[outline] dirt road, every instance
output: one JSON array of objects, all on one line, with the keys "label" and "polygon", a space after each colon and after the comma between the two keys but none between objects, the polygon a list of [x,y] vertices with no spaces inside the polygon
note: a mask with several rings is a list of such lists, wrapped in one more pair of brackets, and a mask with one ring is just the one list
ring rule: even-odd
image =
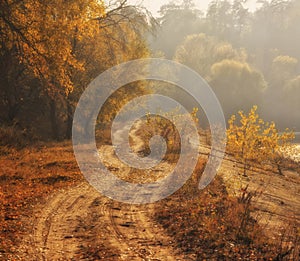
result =
[{"label": "dirt road", "polygon": [[[37,206],[33,217],[31,217],[32,226],[19,248],[18,253],[19,260],[130,260],[196,260],[191,257],[185,256],[176,248],[174,243],[161,226],[153,221],[152,216],[154,212],[155,204],[145,205],[132,205],[116,202],[101,195],[87,183],[83,183],[76,187],[57,192],[48,198],[45,203]],[[299,175],[286,170],[283,177],[268,173],[251,173],[251,179],[238,174],[239,169],[235,162],[225,158],[220,172],[229,190],[234,192],[240,189],[242,185],[249,184],[250,190],[256,190],[259,186],[263,187],[264,195],[258,201],[254,203],[261,220],[266,219],[270,224],[269,229],[278,232],[281,225],[287,222],[290,216],[299,213],[299,186],[300,180]],[[111,146],[103,146],[99,157],[107,157],[102,162],[118,176],[128,181],[135,181],[135,175],[117,159]],[[155,171],[155,178],[162,178],[171,166],[162,164]],[[136,173],[140,182],[149,182],[149,173]],[[202,157],[210,150],[202,148]],[[273,221],[270,223],[270,215]]]},{"label": "dirt road", "polygon": [[[173,247],[173,243],[159,224],[155,224],[151,218],[153,214],[155,205],[133,205],[117,202],[103,196],[87,183],[83,183],[79,186],[63,191],[57,192],[47,199],[45,204],[38,206],[32,218],[32,227],[19,249],[19,255],[22,260],[112,260],[192,260],[181,254]],[[131,174],[131,168],[123,164],[116,156],[111,146],[102,146],[99,150],[100,156],[107,168],[120,178],[133,182],[137,175],[139,181],[150,182],[152,176],[139,173]],[[155,171],[155,180],[168,173],[170,167],[168,164],[161,164]],[[135,139],[135,145],[139,145],[139,139]],[[116,138],[122,139],[122,132]]]},{"label": "dirt road", "polygon": [[19,250],[19,256],[25,260],[97,260],[101,259],[106,260],[189,260],[188,258],[181,255],[172,247],[172,242],[170,238],[166,236],[163,230],[158,224],[154,224],[149,217],[153,210],[154,205],[135,206],[116,202],[102,196],[89,185],[84,183],[74,188],[57,193],[50,198],[45,205],[38,207],[33,218],[32,230],[24,241]]}]

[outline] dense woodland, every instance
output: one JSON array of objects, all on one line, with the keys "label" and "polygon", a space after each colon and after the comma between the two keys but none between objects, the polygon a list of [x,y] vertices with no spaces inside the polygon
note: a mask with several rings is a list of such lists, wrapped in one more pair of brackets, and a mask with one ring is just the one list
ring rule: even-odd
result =
[{"label": "dense woodland", "polygon": [[[147,57],[162,57],[175,60],[192,68],[208,81],[220,100],[227,118],[242,109],[249,110],[253,105],[257,105],[264,119],[276,121],[281,129],[289,128],[299,132],[300,86],[300,2],[295,0],[285,1],[281,0],[261,1],[260,7],[253,13],[245,8],[245,0],[223,1],[212,1],[206,13],[196,9],[193,1],[172,2],[161,7],[159,17],[155,18],[144,8],[129,5],[126,0],[117,1],[108,5],[104,2],[91,0],[65,1],[2,0],[0,4],[0,98],[0,122],[2,131],[12,135],[16,131],[29,138],[56,139],[70,138],[73,113],[80,96],[89,83],[99,74],[112,66],[129,60]],[[107,106],[107,120],[111,119],[115,111],[124,103],[133,97],[152,90],[142,83],[135,83],[125,87],[113,96]],[[114,102],[117,97],[118,103]]]},{"label": "dense woodland", "polygon": [[[69,138],[71,134],[72,118],[75,106],[82,92],[92,80],[102,72],[114,65],[125,61],[148,56],[149,52],[142,37],[148,28],[147,14],[142,12],[139,8],[127,5],[125,1],[118,1],[107,7],[102,1],[33,1],[1,1],[0,7],[1,61],[1,105],[1,125],[11,126],[22,131],[24,135],[33,135],[38,138],[51,138],[58,139]],[[142,91],[141,87],[133,84],[127,93],[125,99]]]}]

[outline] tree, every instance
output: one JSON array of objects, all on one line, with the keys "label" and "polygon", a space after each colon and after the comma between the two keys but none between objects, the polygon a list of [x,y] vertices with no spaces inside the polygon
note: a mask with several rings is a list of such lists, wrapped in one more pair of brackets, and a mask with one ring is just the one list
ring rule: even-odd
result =
[{"label": "tree", "polygon": [[297,71],[298,61],[297,59],[293,57],[280,55],[275,58],[272,63],[272,77],[271,81],[279,87],[283,87],[286,81],[291,79],[296,76]]},{"label": "tree", "polygon": [[249,110],[253,104],[262,104],[262,95],[267,86],[267,85],[262,74],[247,63],[234,60],[224,60],[214,64],[211,68],[211,74],[209,83],[210,83],[212,87],[220,101],[226,116],[228,118],[235,112],[239,110]]},{"label": "tree", "polygon": [[[126,1],[122,1],[120,5],[111,9],[105,17],[101,17],[93,19],[99,22],[99,27],[97,27],[91,38],[84,38],[78,44],[75,51],[76,57],[80,57],[85,63],[85,71],[79,72],[74,76],[74,80],[76,87],[67,102],[72,106],[71,112],[73,112],[79,97],[91,80],[107,69],[124,62],[149,56],[149,51],[143,36],[146,30],[148,30],[147,14],[142,13],[138,8],[126,5]],[[121,107],[128,101],[135,97],[146,93],[145,82],[135,82],[122,87],[110,97],[104,105],[98,122],[101,123],[109,124]],[[70,118],[70,126],[67,130],[71,130],[72,118]]]},{"label": "tree", "polygon": [[[269,73],[267,76],[269,83],[270,88],[267,91],[264,100],[268,114],[269,118],[278,122],[281,128],[289,127],[290,128],[294,128],[294,117],[287,117],[287,112],[291,112],[292,104],[295,104],[293,96],[297,99],[297,91],[293,93],[288,94],[293,88],[287,87],[287,85],[290,85],[292,80],[296,77],[298,69],[298,59],[287,55],[276,55],[271,63],[271,68]],[[287,100],[288,95],[290,100]],[[294,113],[288,115],[292,116]]]},{"label": "tree", "polygon": [[216,0],[210,3],[207,13],[207,18],[210,29],[210,33],[211,32],[222,40],[225,40],[225,37],[230,34],[229,33],[230,27],[231,29],[232,22],[231,3],[226,0],[222,1]]},{"label": "tree", "polygon": [[[42,110],[49,117],[50,127],[47,123],[46,129],[51,129],[54,138],[64,137],[66,128],[66,137],[70,137],[73,110],[80,95],[89,82],[95,77],[106,69],[120,62],[140,57],[147,56],[146,44],[141,38],[147,24],[147,17],[136,8],[127,5],[127,0],[117,1],[115,6],[106,6],[103,1],[92,0],[66,1],[35,1],[31,0],[19,1],[4,0],[0,2],[0,61],[1,73],[0,71],[1,107],[8,106],[8,116],[1,117],[11,124],[17,117],[19,112],[26,107],[26,112],[31,116],[25,120],[41,118],[45,121],[45,116],[37,117]],[[139,88],[132,88],[133,93]],[[34,111],[36,116],[31,115]],[[29,102],[32,106],[28,107]]]},{"label": "tree", "polygon": [[262,163],[268,161],[275,163],[281,175],[281,164],[284,156],[283,152],[289,146],[289,142],[294,138],[294,133],[287,131],[281,134],[276,128],[275,123],[271,122],[272,123],[264,122],[257,113],[257,106],[253,106],[248,115],[244,114],[241,110],[239,113],[240,119],[238,124],[236,124],[236,117],[234,114],[229,121],[229,126],[227,132],[227,148],[230,153],[234,155],[234,157],[242,163],[243,167],[243,174],[246,175],[246,171],[249,170],[253,163]]},{"label": "tree", "polygon": [[207,33],[214,36],[219,39],[223,41],[229,41],[234,44],[240,44],[242,38],[244,33],[248,30],[247,28],[249,24],[250,16],[248,9],[245,8],[244,5],[246,1],[244,0],[236,0],[232,1],[222,0],[215,0],[210,3],[206,16]]},{"label": "tree", "polygon": [[204,34],[195,34],[187,36],[182,44],[178,46],[175,55],[175,60],[186,65],[190,67],[199,73],[202,77],[207,78],[210,74],[210,69],[212,65],[216,63],[226,59],[230,59],[239,61],[243,61],[248,57],[243,49],[239,50],[234,49],[230,43],[217,41],[214,37],[208,36]]},{"label": "tree", "polygon": [[193,69],[209,82],[219,99],[228,119],[235,111],[242,109],[250,109],[246,106],[256,103],[260,98],[262,92],[266,85],[262,75],[246,63],[247,58],[247,54],[244,49],[234,49],[230,43],[219,41],[215,38],[204,34],[188,35],[182,45],[178,46],[174,59],[177,61],[186,65]]},{"label": "tree", "polygon": [[[13,103],[18,104],[23,99],[24,91],[29,95],[33,93],[37,96],[41,97],[44,103],[47,96],[49,110],[49,118],[55,138],[58,138],[58,127],[56,104],[58,100],[64,100],[74,89],[74,83],[72,80],[72,76],[75,72],[84,70],[83,61],[77,58],[73,48],[74,44],[84,38],[91,37],[98,24],[89,20],[93,16],[104,16],[105,10],[102,2],[94,1],[34,1],[30,0],[20,1],[11,1],[7,0],[0,3],[0,32],[2,37],[1,48],[1,56],[4,65],[14,63],[18,64],[17,68],[24,76],[24,82],[27,83],[28,79],[35,79],[40,82],[33,85],[26,84],[27,90],[18,82],[12,77],[16,73],[14,69],[5,69],[1,74],[2,83],[0,87],[7,90],[5,95],[8,102],[11,98],[13,93],[15,97],[19,96],[19,100]],[[17,113],[14,114],[9,120],[13,120]],[[16,106],[11,102],[9,102],[9,106]],[[29,101],[33,97],[28,97]]]},{"label": "tree", "polygon": [[267,68],[269,68],[269,64],[272,60],[269,54],[270,50],[277,49],[281,54],[285,54],[300,59],[299,47],[300,41],[300,35],[296,33],[297,25],[300,21],[300,8],[299,1],[295,0],[286,1],[284,0],[272,0],[270,1],[259,1],[261,5],[251,17],[249,21],[248,28],[244,33],[244,36],[242,40],[242,45],[246,47],[250,53],[255,54],[255,63],[258,68],[263,71]]},{"label": "tree", "polygon": [[298,75],[298,76],[290,80],[285,84],[284,89],[284,93],[282,96],[283,109],[285,113],[285,115],[290,115],[281,121],[285,122],[285,126],[289,126],[291,128],[295,130],[299,130],[300,128],[300,113],[299,115],[300,107],[300,75]]},{"label": "tree", "polygon": [[196,33],[202,31],[204,28],[204,24],[202,19],[203,13],[195,8],[193,1],[182,1],[181,3],[177,4],[173,1],[167,4],[162,6],[160,10],[160,16],[157,20],[158,24],[157,30],[158,29],[156,36],[152,40],[152,48],[157,51],[161,51],[165,54],[166,58],[172,59],[174,55],[176,48],[184,39],[188,35]]},{"label": "tree", "polygon": [[248,9],[245,8],[244,5],[247,1],[248,0],[234,0],[232,6],[233,21],[234,27],[237,33],[238,38],[242,36],[242,34],[247,26],[249,22],[249,13]]}]

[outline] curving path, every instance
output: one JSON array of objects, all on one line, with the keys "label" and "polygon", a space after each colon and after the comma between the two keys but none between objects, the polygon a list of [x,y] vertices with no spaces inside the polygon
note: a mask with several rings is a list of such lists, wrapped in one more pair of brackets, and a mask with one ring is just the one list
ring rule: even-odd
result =
[{"label": "curving path", "polygon": [[[150,217],[153,210],[154,205],[130,205],[116,202],[106,198],[93,189],[90,185],[84,183],[76,187],[57,193],[50,198],[45,205],[39,207],[35,214],[32,225],[32,231],[24,241],[21,246],[25,260],[135,260],[189,260],[188,258],[181,255],[172,247],[173,243],[169,237],[165,235],[163,229],[157,224],[153,223]],[[98,249],[97,256],[87,255],[84,251],[90,247]]]}]

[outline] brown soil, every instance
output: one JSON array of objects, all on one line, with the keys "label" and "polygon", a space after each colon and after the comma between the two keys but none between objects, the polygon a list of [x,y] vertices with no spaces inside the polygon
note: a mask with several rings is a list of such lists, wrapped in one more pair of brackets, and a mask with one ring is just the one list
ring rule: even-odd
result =
[{"label": "brown soil", "polygon": [[67,190],[63,190],[51,196],[44,205],[40,205],[35,212],[31,230],[19,248],[18,255],[25,260],[95,260],[103,259],[104,260],[182,260],[185,258],[177,253],[172,247],[172,241],[169,237],[165,236],[161,227],[150,220],[154,205],[142,206],[137,206],[119,203],[113,201],[101,195],[88,184],[83,183],[78,186]]},{"label": "brown soil", "polygon": [[[31,200],[27,201],[34,207],[22,214],[22,218],[17,220],[23,227],[22,239],[14,248],[9,256],[0,252],[0,259],[7,260],[165,260],[195,260],[190,256],[184,255],[163,228],[153,220],[156,204],[136,206],[115,202],[101,195],[88,184],[80,180],[76,163],[73,158],[70,144],[64,145],[69,156],[66,158],[61,149],[41,148],[32,153],[29,149],[14,155],[2,155],[1,160],[3,164],[2,170],[13,173],[12,176],[30,180],[32,188],[30,198],[34,198],[40,203],[35,203]],[[263,170],[259,168],[248,172],[248,177],[242,177],[240,168],[236,162],[229,157],[226,157],[218,174],[222,177],[231,195],[237,194],[239,190],[249,184],[249,190],[263,192],[255,201],[256,212],[254,214],[261,224],[264,224],[271,235],[279,234],[284,227],[291,221],[299,222],[300,218],[299,186],[300,182],[299,172],[288,169],[283,170],[284,176],[276,175],[273,170]],[[105,146],[101,148],[108,159],[107,163],[117,175],[129,181],[133,177],[131,172],[116,159],[110,146]],[[4,180],[6,188],[7,200],[9,200],[9,189],[27,189],[26,184],[21,188],[17,181],[16,187],[8,181]],[[168,165],[161,165],[157,172],[163,177],[166,171],[172,167]],[[47,187],[46,192],[41,192],[44,198],[38,198],[33,194],[41,187]],[[200,155],[205,159],[210,149],[202,147]],[[70,174],[64,174],[67,180],[57,180],[66,168]],[[66,181],[67,186],[56,186]],[[26,177],[22,174],[25,170],[29,173]],[[56,193],[50,193],[49,189],[55,189]],[[149,181],[146,175],[143,182]],[[48,154],[43,154],[46,150]],[[6,203],[5,207],[10,206]],[[55,158],[51,158],[55,154]]]}]

